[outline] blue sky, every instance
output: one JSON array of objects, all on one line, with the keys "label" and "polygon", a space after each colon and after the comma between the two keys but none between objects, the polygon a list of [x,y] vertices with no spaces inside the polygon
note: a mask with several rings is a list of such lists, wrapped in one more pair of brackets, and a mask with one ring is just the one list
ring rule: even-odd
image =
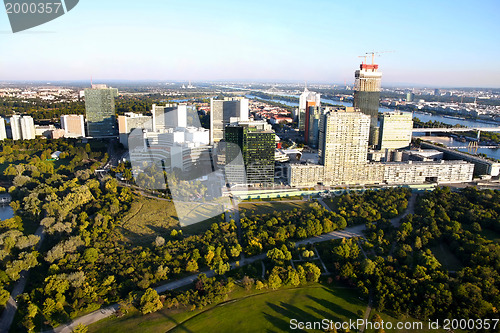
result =
[{"label": "blue sky", "polygon": [[396,51],[376,58],[382,69],[384,84],[413,84],[433,86],[477,86],[500,87],[500,67],[496,64],[500,55],[500,38],[499,1],[372,1],[285,1],[279,0],[255,1],[188,1],[152,0],[148,1],[82,0],[73,10],[58,19],[25,32],[11,34],[6,11],[0,11],[0,80],[84,80],[92,76],[97,80],[115,79],[138,80],[235,80],[311,82],[339,83],[345,81],[352,83],[355,70],[361,59],[357,57],[369,51]]}]

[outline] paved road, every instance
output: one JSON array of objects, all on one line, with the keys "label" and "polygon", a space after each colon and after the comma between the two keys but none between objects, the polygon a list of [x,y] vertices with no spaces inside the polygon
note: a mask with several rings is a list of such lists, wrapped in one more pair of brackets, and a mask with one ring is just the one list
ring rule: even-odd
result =
[{"label": "paved road", "polygon": [[[86,326],[113,315],[116,311],[119,305],[115,304],[109,307],[103,309],[107,311],[103,313],[99,310],[91,313],[79,318],[72,322],[58,327],[52,331],[46,332],[65,333],[70,333],[73,328],[80,323],[82,323]],[[334,239],[357,237],[361,237],[363,236],[362,232],[366,226],[363,225],[359,225],[340,231],[336,231],[297,242],[296,246],[312,243],[311,244]],[[180,288],[193,283],[197,279],[198,275],[203,273],[208,277],[213,277],[215,274],[213,270],[207,270],[196,274],[188,276],[179,280],[173,281],[154,288],[158,293],[162,293],[168,290],[172,290]],[[238,265],[234,261],[230,264],[232,269],[236,268],[237,266],[245,266],[264,259],[266,257],[266,253],[241,260]]]},{"label": "paved road", "polygon": [[339,231],[335,231],[325,234],[306,239],[296,242],[296,246],[310,244],[318,243],[319,242],[323,242],[336,239],[349,238],[360,237],[364,237],[363,231],[366,229],[365,225],[356,225],[358,226],[349,227],[343,230]]},{"label": "paved road", "polygon": [[115,314],[119,307],[118,303],[110,306],[93,312],[89,314],[79,318],[65,325],[61,325],[52,331],[46,331],[46,332],[66,333],[70,333],[80,324],[87,326],[100,320],[107,318],[112,315]]},{"label": "paved road", "polygon": [[[16,299],[19,295],[23,293],[26,285],[29,274],[30,273],[26,271],[22,271],[20,274],[20,278],[15,284],[13,290],[7,303],[0,319],[0,333],[6,333],[9,331],[15,316],[17,309],[17,304]],[[39,226],[35,233],[35,235],[40,237],[40,241],[38,243],[35,248],[39,249],[44,239],[44,226]]]},{"label": "paved road", "polygon": [[416,201],[418,195],[414,194],[412,194],[412,195],[408,203],[408,204],[407,208],[403,214],[394,218],[390,220],[391,223],[394,227],[399,228],[401,220],[410,214],[414,214],[415,205]]},{"label": "paved road", "polygon": [[[363,232],[365,229],[365,225],[358,225],[339,231],[334,231],[329,233],[296,242],[296,246],[311,244],[337,239],[360,237],[364,237]],[[71,331],[70,327],[73,327],[81,323],[89,325],[114,314],[117,308],[116,304],[104,309],[105,310],[110,310],[103,313],[99,310],[79,318],[71,323],[60,326],[54,330],[48,332],[65,333],[70,333]],[[162,293],[168,290],[173,290],[183,287],[192,283],[197,279],[198,275],[202,273],[209,277],[213,277],[215,274],[213,270],[208,270],[174,281],[164,284],[155,288],[158,293]],[[245,266],[264,259],[266,257],[266,253],[240,260],[238,266],[235,261],[231,263],[231,270],[239,266]],[[417,196],[413,195],[405,212],[402,216],[396,218],[390,221],[397,224],[401,218],[413,211],[416,197]]]}]

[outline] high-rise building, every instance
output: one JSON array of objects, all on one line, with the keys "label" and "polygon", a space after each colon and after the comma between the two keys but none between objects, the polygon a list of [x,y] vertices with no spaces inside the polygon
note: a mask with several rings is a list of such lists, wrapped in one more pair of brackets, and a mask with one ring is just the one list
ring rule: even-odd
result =
[{"label": "high-rise building", "polygon": [[6,127],[5,123],[5,119],[2,117],[0,117],[0,140],[3,140],[7,138]]},{"label": "high-rise building", "polygon": [[319,148],[320,163],[326,167],[336,165],[358,165],[367,163],[368,141],[370,122],[370,117],[350,107],[344,108],[327,108],[322,120],[320,127],[320,150]]},{"label": "high-rise building", "polygon": [[351,107],[345,108],[327,108],[320,125],[319,142],[319,152],[320,164],[324,165],[325,179],[326,183],[341,182],[348,182],[359,177],[360,170],[367,164],[368,142],[370,127],[370,116],[357,111]]},{"label": "high-rise building", "polygon": [[381,83],[382,73],[378,71],[378,64],[368,64],[362,63],[359,70],[356,70],[355,75],[354,101],[353,106],[360,109],[361,112],[371,117],[369,144],[372,145],[377,145],[378,137],[378,114],[380,99]]},{"label": "high-rise building", "polygon": [[22,139],[25,140],[31,140],[35,139],[35,127],[33,118],[30,116],[23,116],[20,121],[21,125]]},{"label": "high-rise building", "polygon": [[230,174],[230,179],[237,182],[245,182],[244,177],[241,173],[240,169],[235,170],[241,174],[231,174],[231,162],[235,160],[241,152],[246,171],[246,183],[251,184],[257,184],[270,185],[274,183],[274,175],[275,167],[274,163],[275,145],[275,132],[269,129],[265,130],[252,126],[250,122],[225,127],[226,155],[226,172]]},{"label": "high-rise building", "polygon": [[22,140],[21,120],[21,116],[17,115],[13,115],[10,119],[11,135],[13,140]]},{"label": "high-rise building", "polygon": [[107,88],[106,85],[93,85],[92,88],[85,89],[85,98],[86,114],[88,134],[91,137],[101,137],[116,136],[117,132],[115,105],[115,99],[118,95],[118,90],[115,88]]},{"label": "high-rise building", "polygon": [[412,92],[407,92],[406,97],[406,102],[413,102],[415,98],[415,94]]},{"label": "high-rise building", "polygon": [[305,139],[308,146],[312,148],[317,148],[319,141],[319,125],[322,113],[322,109],[320,107],[312,106],[308,106],[306,114],[308,118],[307,117],[307,122],[305,134]]},{"label": "high-rise building", "polygon": [[10,118],[11,131],[12,139],[15,140],[30,140],[35,139],[35,130],[34,121],[31,116],[23,116],[15,115]]},{"label": "high-rise building", "polygon": [[169,128],[185,128],[188,126],[187,121],[187,104],[183,103],[177,105],[173,104],[167,104],[164,106],[159,106],[153,103],[152,110],[153,120],[154,126],[154,130],[161,130]]},{"label": "high-rise building", "polygon": [[84,116],[82,115],[61,115],[61,127],[65,132],[64,136],[67,137],[77,138],[80,137],[85,137],[85,133]]},{"label": "high-rise building", "polygon": [[240,97],[236,97],[232,98],[224,98],[223,100],[211,99],[210,111],[210,140],[211,144],[217,143],[224,139],[225,127],[229,125],[231,122],[238,121],[248,121],[249,115],[249,103],[248,99]]},{"label": "high-rise building", "polygon": [[413,114],[410,112],[404,112],[396,111],[394,112],[387,112],[382,115],[380,125],[380,132],[379,149],[381,150],[390,149],[396,149],[407,148],[411,143],[413,124]]},{"label": "high-rise building", "polygon": [[[124,144],[124,147],[128,148],[128,137],[132,130],[137,129],[144,129],[152,131],[153,129],[153,124],[152,117],[134,113],[130,112],[122,116],[118,116],[118,121],[119,137],[120,143]],[[155,106],[153,104],[153,109]]]},{"label": "high-rise building", "polygon": [[[299,130],[306,132],[308,132],[309,124],[308,125],[309,119],[309,108],[314,107],[321,108],[321,94],[315,92],[309,91],[306,86],[304,90],[299,99],[299,108],[298,112],[299,124]],[[309,133],[306,133],[306,141]]]}]

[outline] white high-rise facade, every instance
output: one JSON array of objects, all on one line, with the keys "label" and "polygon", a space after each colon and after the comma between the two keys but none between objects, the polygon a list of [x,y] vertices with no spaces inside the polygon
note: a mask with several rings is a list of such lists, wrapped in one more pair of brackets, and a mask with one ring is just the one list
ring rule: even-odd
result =
[{"label": "white high-rise facade", "polygon": [[173,104],[168,104],[164,106],[159,106],[155,104],[152,105],[152,111],[153,131],[159,130],[163,130],[169,128],[184,128],[188,127],[187,121],[188,105],[183,103],[177,105]]},{"label": "white high-rise facade", "polygon": [[84,137],[85,133],[84,116],[82,115],[61,115],[61,127],[65,132],[65,137]]},{"label": "white high-rise facade", "polygon": [[15,115],[10,118],[11,132],[13,140],[30,140],[35,139],[35,130],[34,121],[31,116],[23,116]]},{"label": "white high-rise facade", "polygon": [[3,140],[7,138],[5,122],[5,119],[2,117],[0,117],[0,140]]},{"label": "white high-rise facade", "polygon": [[20,121],[21,125],[22,139],[25,140],[31,140],[35,139],[36,134],[35,133],[34,119],[30,116],[23,116]]},{"label": "white high-rise facade", "polygon": [[223,100],[211,99],[210,126],[210,143],[212,144],[217,143],[223,139],[224,139],[224,129],[233,122],[242,121],[248,121],[249,117],[249,100],[242,97],[234,97],[232,98],[224,98]]},{"label": "white high-rise facade", "polygon": [[15,140],[22,140],[21,120],[21,116],[17,115],[13,115],[10,119],[10,123],[12,139]]},{"label": "white high-rise facade", "polygon": [[326,167],[335,166],[344,166],[347,168],[360,165],[367,163],[368,142],[370,127],[370,117],[360,112],[356,112],[353,108],[340,109],[335,109],[327,110],[320,125],[320,152],[319,150],[321,164]]},{"label": "white high-rise facade", "polygon": [[413,114],[410,112],[404,112],[397,111],[393,112],[383,113],[380,124],[380,141],[379,139],[380,150],[390,149],[388,150],[406,148],[411,144],[413,124]]}]

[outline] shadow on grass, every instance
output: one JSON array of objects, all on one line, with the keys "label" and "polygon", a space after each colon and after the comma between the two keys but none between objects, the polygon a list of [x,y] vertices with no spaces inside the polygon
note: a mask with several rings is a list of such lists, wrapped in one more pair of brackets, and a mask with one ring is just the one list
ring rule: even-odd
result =
[{"label": "shadow on grass", "polygon": [[341,316],[343,316],[349,319],[353,319],[358,317],[357,314],[345,309],[338,305],[332,302],[325,299],[319,299],[315,297],[308,295],[307,297],[323,307],[329,309],[333,312]]},{"label": "shadow on grass", "polygon": [[275,312],[288,319],[288,321],[268,314],[264,313],[266,319],[270,322],[276,327],[284,331],[290,330],[290,320],[295,319],[300,322],[319,322],[324,318],[317,318],[309,313],[295,306],[282,302],[278,305],[267,302],[266,305],[270,308]]},{"label": "shadow on grass", "polygon": [[[267,313],[263,313],[266,320],[269,322],[278,329],[279,332],[286,332],[290,330],[290,323],[285,320],[269,314]],[[267,332],[276,332],[269,329],[268,328]]]}]

